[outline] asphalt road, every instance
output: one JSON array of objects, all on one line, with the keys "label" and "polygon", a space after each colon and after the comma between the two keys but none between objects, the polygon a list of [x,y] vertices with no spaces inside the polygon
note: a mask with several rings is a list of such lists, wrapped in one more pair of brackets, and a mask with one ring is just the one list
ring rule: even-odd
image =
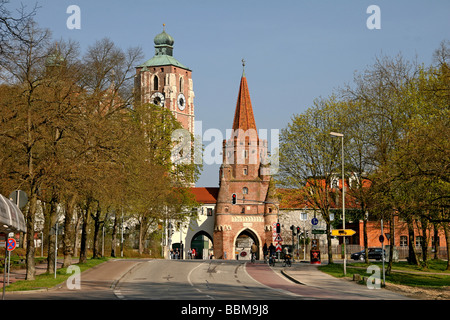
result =
[{"label": "asphalt road", "polygon": [[315,266],[304,264],[297,264],[290,268],[282,268],[281,265],[272,268],[261,262],[253,264],[242,261],[202,260],[147,260],[143,259],[129,260],[123,260],[117,259],[106,262],[80,274],[80,289],[71,289],[64,283],[47,291],[43,290],[25,293],[6,293],[5,300],[30,300],[34,299],[45,300],[200,300],[204,301],[225,300],[368,300],[376,299],[395,300],[402,300],[407,298],[384,289],[370,290],[362,285],[329,276],[317,270]]},{"label": "asphalt road", "polygon": [[[249,300],[258,299],[262,300],[287,299],[299,298],[289,292],[270,287],[254,279],[248,272],[245,262],[233,261],[209,260],[202,261],[198,260],[152,260],[138,265],[125,276],[121,280],[114,290],[116,296],[122,299],[160,299],[165,300],[169,299],[194,300]],[[276,281],[291,283],[271,270],[269,267],[265,266],[267,275],[276,279]]]}]

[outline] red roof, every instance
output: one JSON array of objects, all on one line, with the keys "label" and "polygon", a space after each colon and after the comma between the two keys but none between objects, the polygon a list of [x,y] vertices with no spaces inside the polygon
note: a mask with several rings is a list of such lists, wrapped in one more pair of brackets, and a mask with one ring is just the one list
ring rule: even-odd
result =
[{"label": "red roof", "polygon": [[193,188],[190,188],[190,190],[194,195],[197,202],[204,204],[216,204],[218,195],[219,189],[218,187],[197,187]]},{"label": "red roof", "polygon": [[245,132],[250,129],[256,130],[256,126],[249,92],[248,88],[247,81],[244,74],[241,79],[238,98],[234,117],[233,126],[233,130],[241,129]]}]

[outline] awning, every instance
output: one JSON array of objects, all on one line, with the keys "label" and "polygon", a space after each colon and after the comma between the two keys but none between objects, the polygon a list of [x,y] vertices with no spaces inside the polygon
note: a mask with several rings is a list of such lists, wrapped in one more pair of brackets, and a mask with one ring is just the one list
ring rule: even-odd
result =
[{"label": "awning", "polygon": [[24,217],[20,209],[11,201],[7,198],[0,194],[0,233],[19,232],[26,232],[26,228],[25,221]]}]

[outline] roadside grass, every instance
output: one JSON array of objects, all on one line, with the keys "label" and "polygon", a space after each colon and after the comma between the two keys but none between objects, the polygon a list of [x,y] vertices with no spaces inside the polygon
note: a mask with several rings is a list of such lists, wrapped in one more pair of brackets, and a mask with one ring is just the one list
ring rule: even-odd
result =
[{"label": "roadside grass", "polygon": [[[385,274],[386,283],[389,283],[405,285],[413,287],[434,288],[440,288],[450,286],[450,272],[445,270],[447,262],[442,260],[430,260],[426,269],[421,267],[409,265],[407,262],[401,262],[393,263],[391,275]],[[348,263],[346,278],[352,278],[354,274],[358,274],[362,277],[369,277],[374,273],[366,271],[370,265],[377,265],[382,273],[382,262],[375,262],[370,264],[360,263]],[[318,269],[335,277],[344,277],[342,264],[321,265]],[[385,269],[387,269],[387,263],[385,263]]]},{"label": "roadside grass", "polygon": [[[13,283],[6,287],[6,291],[21,291],[42,289],[54,287],[55,286],[66,281],[73,273],[67,273],[67,268],[58,268],[56,274],[56,279],[54,273],[51,274],[47,273],[36,275],[35,280],[20,280]],[[97,258],[95,259],[91,258],[85,263],[73,264],[79,267],[81,272],[91,268],[109,260],[109,258]]]}]

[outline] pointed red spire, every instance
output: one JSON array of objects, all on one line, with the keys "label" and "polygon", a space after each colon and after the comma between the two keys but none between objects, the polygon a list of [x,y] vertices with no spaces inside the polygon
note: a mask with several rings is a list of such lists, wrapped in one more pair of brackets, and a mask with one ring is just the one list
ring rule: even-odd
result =
[{"label": "pointed red spire", "polygon": [[247,81],[244,74],[241,79],[239,92],[233,124],[233,130],[240,129],[246,131],[250,129],[257,130],[254,117],[253,112],[250,96],[248,88]]}]

